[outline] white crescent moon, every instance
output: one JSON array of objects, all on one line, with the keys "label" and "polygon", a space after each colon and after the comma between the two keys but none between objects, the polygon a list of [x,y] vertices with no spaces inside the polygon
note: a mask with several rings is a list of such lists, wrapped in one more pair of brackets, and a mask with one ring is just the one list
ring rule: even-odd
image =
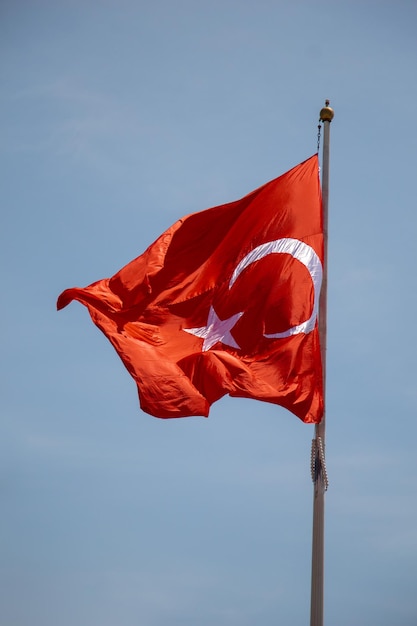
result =
[{"label": "white crescent moon", "polygon": [[250,264],[261,259],[270,254],[277,253],[282,253],[289,254],[304,265],[307,269],[312,279],[314,291],[314,301],[313,310],[310,318],[306,321],[290,328],[286,331],[272,334],[263,335],[268,338],[283,338],[302,333],[308,334],[314,329],[318,313],[319,303],[319,295],[321,287],[323,271],[320,259],[312,247],[299,240],[291,238],[282,238],[257,246],[240,261],[234,271],[229,284],[229,289],[231,288],[239,276]]}]

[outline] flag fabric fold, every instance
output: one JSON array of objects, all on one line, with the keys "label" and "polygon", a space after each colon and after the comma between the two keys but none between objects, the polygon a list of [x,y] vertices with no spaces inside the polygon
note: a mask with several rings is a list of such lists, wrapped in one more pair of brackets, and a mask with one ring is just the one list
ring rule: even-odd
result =
[{"label": "flag fabric fold", "polygon": [[75,299],[88,308],[92,320],[108,338],[137,384],[141,408],[152,415],[163,418],[208,415],[211,404],[226,394],[271,402],[285,407],[305,422],[319,423],[323,413],[323,387],[317,318],[323,259],[322,207],[317,154],[239,200],[189,215],[179,220],[165,232],[140,256],[129,263],[112,277],[98,281],[87,287],[67,289],[58,297],[57,308],[61,309]]}]

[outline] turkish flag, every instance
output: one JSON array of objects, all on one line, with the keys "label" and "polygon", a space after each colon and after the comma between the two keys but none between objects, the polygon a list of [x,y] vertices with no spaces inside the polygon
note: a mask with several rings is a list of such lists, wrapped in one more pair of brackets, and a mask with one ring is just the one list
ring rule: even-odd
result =
[{"label": "turkish flag", "polygon": [[59,296],[57,306],[60,310],[74,299],[86,305],[93,321],[109,339],[137,384],[141,408],[155,417],[168,418],[196,415],[207,416],[211,404],[226,394],[271,402],[287,408],[305,422],[319,423],[323,413],[323,384],[317,319],[323,260],[322,208],[317,154],[287,172],[237,201],[186,216],[178,221],[159,237],[143,254],[128,264],[111,278],[100,280],[85,288],[68,289]]}]

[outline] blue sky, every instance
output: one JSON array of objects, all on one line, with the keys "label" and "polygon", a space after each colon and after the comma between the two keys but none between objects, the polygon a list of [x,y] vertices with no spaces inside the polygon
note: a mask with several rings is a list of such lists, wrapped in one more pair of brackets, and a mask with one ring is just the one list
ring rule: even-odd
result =
[{"label": "blue sky", "polygon": [[313,429],[279,407],[254,401],[225,398],[213,406],[209,419],[157,420],[140,411],[134,385],[115,353],[78,303],[57,314],[55,300],[63,289],[109,276],[137,255],[180,216],[239,198],[315,153],[319,111],[328,97],[335,111],[331,141],[328,348],[327,457],[330,485],[326,500],[326,623],[341,626],[413,626],[417,623],[416,384],[416,262],[417,220],[415,207],[417,64],[417,5],[414,1],[286,2],[232,0],[156,2],[2,0],[0,8],[0,58],[2,321],[0,493],[0,623],[9,626],[158,626],[305,625],[309,621],[312,490],[308,463]]}]

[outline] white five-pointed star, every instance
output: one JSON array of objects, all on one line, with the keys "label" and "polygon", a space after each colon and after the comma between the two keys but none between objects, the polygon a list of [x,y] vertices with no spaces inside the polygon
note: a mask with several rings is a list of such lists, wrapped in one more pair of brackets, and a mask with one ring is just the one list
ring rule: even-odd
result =
[{"label": "white five-pointed star", "polygon": [[234,327],[238,320],[243,314],[243,312],[238,313],[225,320],[220,320],[213,307],[211,305],[206,326],[198,328],[182,329],[186,332],[205,339],[202,346],[202,351],[207,351],[215,344],[220,341],[224,344],[234,348],[241,349],[229,331]]}]

